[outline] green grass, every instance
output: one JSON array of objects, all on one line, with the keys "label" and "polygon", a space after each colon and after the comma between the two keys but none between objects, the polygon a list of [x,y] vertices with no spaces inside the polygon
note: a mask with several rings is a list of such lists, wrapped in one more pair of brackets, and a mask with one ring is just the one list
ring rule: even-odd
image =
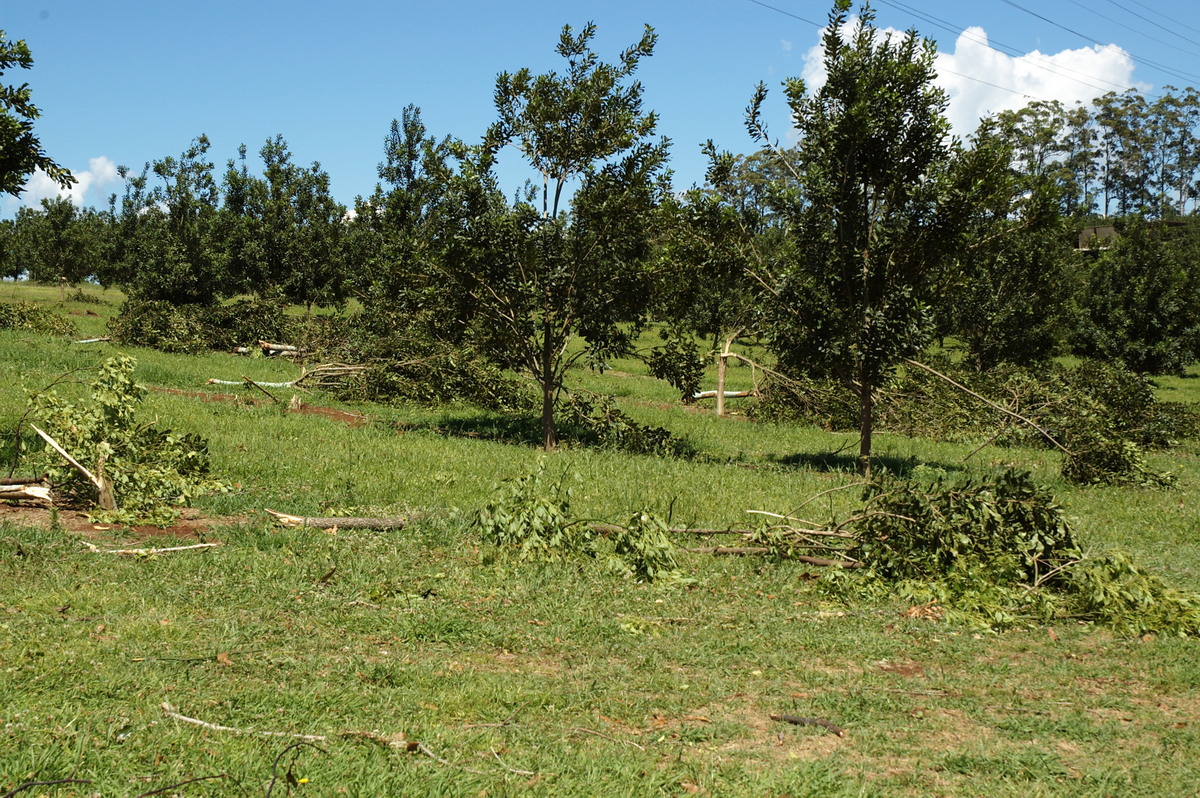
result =
[{"label": "green grass", "polygon": [[[349,406],[309,393],[302,400],[367,413],[372,423],[358,428],[264,404],[209,403],[153,391],[141,412],[146,420],[208,437],[216,471],[239,488],[201,503],[218,520],[203,536],[223,546],[150,557],[125,557],[89,552],[76,533],[0,524],[0,794],[28,780],[87,779],[91,784],[36,788],[27,795],[135,795],[197,777],[227,775],[177,788],[179,795],[262,795],[281,752],[273,795],[936,795],[1059,796],[1191,794],[1200,780],[1200,661],[1194,640],[1132,640],[1073,622],[992,634],[930,620],[901,603],[829,603],[814,586],[812,569],[792,563],[683,554],[686,583],[666,588],[621,580],[586,562],[522,566],[493,562],[468,523],[496,481],[546,462],[549,474],[575,485],[575,513],[618,522],[641,508],[672,515],[676,524],[747,526],[750,509],[785,511],[819,491],[854,480],[840,454],[855,436],[683,409],[673,389],[647,377],[636,361],[619,361],[607,375],[577,371],[577,384],[618,395],[626,413],[684,436],[698,455],[674,460],[570,447],[547,457],[533,448],[443,432],[449,428],[486,433],[495,418],[470,408]],[[1081,489],[1062,482],[1056,453],[991,447],[963,462],[974,447],[881,434],[875,450],[890,468],[984,474],[1009,462],[1032,470],[1066,506],[1087,546],[1121,546],[1183,588],[1200,589],[1200,521],[1192,505],[1200,476],[1195,443],[1151,459],[1179,476],[1178,490]],[[118,348],[0,331],[0,453],[7,460],[25,394],[71,369],[93,367]],[[299,374],[291,363],[218,354],[190,358],[137,349],[139,381],[157,387],[203,392],[208,378],[282,380]],[[293,530],[270,527],[260,514],[264,506],[299,514],[341,509],[422,513],[419,521],[399,532]],[[205,729],[166,717],[163,701],[187,716],[235,729],[327,736],[319,746],[285,750],[293,738]],[[772,712],[826,718],[848,730],[846,736],[770,721]],[[173,546],[197,541],[112,531],[104,545]],[[58,291],[3,283],[0,293],[56,305]],[[1200,401],[1194,378],[1160,382],[1174,400]],[[393,736],[425,746],[412,751],[380,743]],[[731,383],[748,384],[749,370],[731,369]],[[108,315],[120,301],[82,306]],[[223,387],[249,401],[254,391]]]}]

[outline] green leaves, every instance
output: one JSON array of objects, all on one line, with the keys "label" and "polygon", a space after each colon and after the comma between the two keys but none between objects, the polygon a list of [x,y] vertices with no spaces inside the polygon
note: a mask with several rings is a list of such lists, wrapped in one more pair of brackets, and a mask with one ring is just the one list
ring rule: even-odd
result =
[{"label": "green leaves", "polygon": [[[174,505],[185,504],[196,496],[226,487],[210,477],[207,443],[196,435],[157,429],[153,423],[138,425],[135,410],[147,391],[133,380],[134,360],[124,355],[106,360],[90,387],[90,402],[68,403],[53,390],[30,397],[35,417],[45,424],[46,431],[73,456],[112,485],[119,510],[94,513],[94,518],[111,522],[169,525],[179,514]],[[57,492],[90,504],[95,497],[95,488],[74,469],[63,465],[58,455],[49,450],[43,455]]]},{"label": "green leaves", "polygon": [[514,557],[521,561],[556,561],[575,558],[602,559],[610,571],[641,581],[650,581],[679,578],[680,574],[666,525],[655,516],[640,512],[634,514],[626,527],[605,525],[606,539],[597,530],[597,526],[585,520],[570,518],[571,487],[565,485],[566,475],[553,487],[543,486],[545,464],[541,463],[533,472],[507,480],[496,487],[491,501],[476,514],[475,527],[485,541],[496,546],[502,556]]},{"label": "green leaves", "polygon": [[[41,170],[62,188],[67,188],[77,182],[68,170],[60,166],[47,156],[33,130],[33,123],[40,115],[39,109],[33,104],[28,84],[13,86],[0,84],[0,191],[17,197],[29,176],[36,170]],[[13,67],[29,69],[34,65],[32,55],[24,40],[9,41],[4,31],[0,29],[0,75]]]}]

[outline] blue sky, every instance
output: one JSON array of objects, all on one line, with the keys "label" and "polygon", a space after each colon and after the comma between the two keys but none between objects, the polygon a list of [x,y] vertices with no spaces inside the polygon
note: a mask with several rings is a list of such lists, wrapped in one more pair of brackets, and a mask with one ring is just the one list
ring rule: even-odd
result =
[{"label": "blue sky", "polygon": [[[660,113],[660,132],[670,138],[677,188],[703,180],[704,165],[698,146],[708,138],[734,152],[754,149],[742,125],[744,107],[759,80],[775,89],[786,75],[819,76],[819,58],[812,57],[830,4],[811,0],[662,0],[592,2],[383,2],[379,0],[204,0],[0,0],[0,23],[10,39],[26,39],[35,57],[34,69],[9,71],[3,82],[28,82],[43,115],[35,126],[49,155],[82,178],[74,198],[98,206],[120,188],[114,168],[179,154],[201,132],[209,136],[219,174],[243,142],[253,154],[269,136],[284,135],[298,163],[320,162],[330,174],[333,193],[343,204],[372,191],[388,125],[410,102],[420,107],[430,132],[476,142],[495,115],[491,95],[497,72],[528,67],[537,72],[561,68],[553,49],[562,26],[597,22],[596,50],[610,60],[651,24],[660,36],[655,53],[639,70],[648,106]],[[1165,85],[1200,86],[1200,13],[1192,0],[974,0],[875,0],[879,27],[914,28],[938,42],[941,76],[953,98],[951,117],[960,133],[969,132],[979,115],[1022,105],[1030,98],[1076,101],[1135,85],[1153,96]],[[786,138],[789,118],[777,89],[766,103],[775,134]],[[530,174],[513,154],[502,162],[502,178],[513,187]],[[22,201],[33,204],[52,189],[35,177]],[[19,201],[4,200],[0,211],[9,216]]]}]

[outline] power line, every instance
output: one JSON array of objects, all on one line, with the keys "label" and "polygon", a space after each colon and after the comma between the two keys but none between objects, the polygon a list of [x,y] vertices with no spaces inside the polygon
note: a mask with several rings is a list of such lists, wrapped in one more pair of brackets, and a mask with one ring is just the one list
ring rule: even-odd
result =
[{"label": "power line", "polygon": [[[1124,90],[1129,87],[1059,64],[1047,65],[1031,58],[1030,55],[1011,45],[986,37],[971,36],[971,40],[1018,59],[1025,59],[1026,63],[1061,77],[1065,77],[1083,85],[1104,93],[1112,89],[1064,73],[1068,73],[1097,80],[1116,90]],[[888,0],[877,1],[915,16],[954,35],[959,36],[967,33],[967,29],[943,19],[925,13],[899,2]]]},{"label": "power line", "polygon": [[[1096,11],[1093,7],[1077,0],[1069,0],[1075,5],[1101,18],[1120,26],[1125,27],[1130,31],[1153,41],[1192,57],[1200,57],[1200,52],[1186,50],[1160,38],[1135,29],[1118,20]],[[1147,19],[1127,9],[1121,9],[1141,19]]]},{"label": "power line", "polygon": [[[1010,0],[1000,0],[1005,4],[1067,32],[1079,37],[1089,42],[1096,43],[1099,39],[1087,35],[1059,23],[1020,5]],[[1184,80],[1200,82],[1200,77],[1179,72],[1171,68],[1143,58],[1137,57],[1127,51],[1109,44],[1103,46],[1107,48],[1116,49],[1126,54],[1132,59]]]},{"label": "power line", "polygon": [[757,0],[747,0],[750,2],[760,6],[792,18],[820,28],[824,27],[824,23],[815,22],[787,11]]},{"label": "power line", "polygon": [[[939,73],[951,74],[961,78],[1004,91],[1026,99],[1039,100],[1045,103],[1049,101],[1027,92],[998,84],[970,75],[946,68],[938,68]],[[821,23],[817,23],[758,0],[747,0],[750,2],[781,14],[820,28],[825,26]],[[918,11],[907,8],[900,8],[935,25],[954,33],[958,33],[930,18]],[[1108,91],[1103,87],[1075,78],[1071,78],[1084,85],[1089,86],[1099,91]],[[1027,61],[1034,66],[1061,75],[1058,71],[1035,61]],[[1116,88],[1122,90],[1128,88],[1119,84],[1103,81]],[[878,0],[894,7],[899,5],[888,0]]]},{"label": "power line", "polygon": [[[1200,29],[1190,26],[1175,18],[1163,14],[1158,10],[1136,0],[1130,0],[1134,5],[1156,14],[1165,19],[1180,27],[1185,28],[1194,32],[1200,35]],[[1113,0],[1108,0],[1124,10],[1128,10],[1121,6]],[[1135,12],[1129,11],[1132,15]],[[1170,30],[1165,28],[1163,30]]]}]

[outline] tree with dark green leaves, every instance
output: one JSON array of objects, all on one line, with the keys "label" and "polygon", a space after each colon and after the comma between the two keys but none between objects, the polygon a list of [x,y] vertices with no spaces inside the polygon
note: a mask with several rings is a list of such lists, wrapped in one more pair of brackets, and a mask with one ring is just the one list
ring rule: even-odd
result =
[{"label": "tree with dark green leaves", "polygon": [[[568,26],[563,29],[556,51],[566,60],[566,72],[535,75],[527,69],[498,75],[494,96],[499,119],[489,130],[477,159],[485,212],[467,219],[466,235],[445,261],[446,279],[471,298],[481,349],[496,362],[531,376],[541,389],[543,444],[548,451],[559,441],[553,412],[567,368],[584,356],[600,367],[610,358],[628,351],[649,306],[654,209],[668,190],[666,171],[667,141],[654,139],[657,116],[642,107],[642,85],[632,78],[641,60],[652,54],[656,36],[648,26],[639,42],[622,53],[614,64],[602,61],[589,45],[597,29],[590,23],[577,34]],[[511,144],[538,173],[539,183],[509,204],[487,185],[494,155]],[[584,346],[571,347],[580,338]]]},{"label": "tree with dark green leaves", "polygon": [[1092,270],[1082,298],[1083,318],[1072,343],[1077,354],[1122,363],[1139,374],[1178,374],[1200,357],[1200,279],[1195,266],[1200,257],[1200,225],[1190,222],[1175,224],[1145,220],[1134,215],[1118,224],[1121,235],[1109,250],[1102,252]]},{"label": "tree with dark green leaves", "polygon": [[[29,85],[11,86],[0,83],[0,192],[15,196],[19,195],[28,177],[39,169],[63,189],[67,188],[77,182],[70,172],[56,163],[45,153],[33,127],[41,112],[33,103]],[[0,76],[13,68],[30,69],[33,65],[32,54],[24,40],[9,41],[4,31],[0,29]]]},{"label": "tree with dark green leaves", "polygon": [[22,207],[18,211],[14,228],[13,255],[29,278],[39,282],[57,284],[61,282],[74,285],[104,273],[108,259],[109,219],[106,213],[77,207],[68,198],[56,197],[41,200],[41,208]]},{"label": "tree with dark green leaves", "polygon": [[[979,202],[966,218],[965,234],[951,261],[947,291],[938,304],[938,316],[949,324],[938,331],[956,334],[967,348],[968,358],[980,372],[1003,362],[1025,365],[1044,361],[1062,352],[1072,325],[1080,270],[1072,220],[1064,214],[1065,198],[1073,192],[1068,171],[1047,162],[1059,163],[1056,158],[1033,156],[1027,116],[1002,117],[999,122],[986,119],[974,136],[971,146],[956,159],[950,173],[980,176],[974,195]],[[1049,134],[1049,126],[1038,125],[1034,129]]]},{"label": "tree with dark green leaves", "polygon": [[[851,23],[849,0],[837,0],[823,39],[826,82],[810,93],[802,79],[786,80],[784,88],[797,137],[795,181],[799,193],[787,196],[786,208],[794,258],[759,275],[769,290],[765,310],[771,343],[784,370],[838,379],[856,394],[860,421],[859,471],[870,474],[876,391],[897,365],[923,351],[932,335],[930,304],[949,250],[956,246],[973,203],[970,174],[952,186],[948,169],[956,156],[945,115],[947,95],[934,84],[934,45],[915,34],[889,35],[875,28],[873,10],[863,5],[857,23]],[[760,85],[748,109],[747,127],[761,143],[770,144],[760,112],[768,90]]]},{"label": "tree with dark green leaves", "polygon": [[219,190],[213,175],[213,163],[206,159],[210,143],[206,136],[200,135],[178,158],[168,157],[146,165],[141,173],[134,175],[124,166],[119,171],[126,182],[117,227],[115,256],[122,282],[133,297],[140,300],[161,300],[176,304],[212,304],[229,292],[229,277],[226,267],[227,258],[219,218]]},{"label": "tree with dark green leaves", "polygon": [[259,153],[263,164],[262,177],[249,172],[244,144],[239,151],[239,164],[230,160],[224,182],[224,236],[229,255],[230,273],[238,275],[239,289],[267,297],[281,297],[305,307],[338,305],[345,299],[347,285],[342,249],[345,209],[329,195],[329,176],[316,162],[306,169],[295,164],[282,135],[266,141]]}]

